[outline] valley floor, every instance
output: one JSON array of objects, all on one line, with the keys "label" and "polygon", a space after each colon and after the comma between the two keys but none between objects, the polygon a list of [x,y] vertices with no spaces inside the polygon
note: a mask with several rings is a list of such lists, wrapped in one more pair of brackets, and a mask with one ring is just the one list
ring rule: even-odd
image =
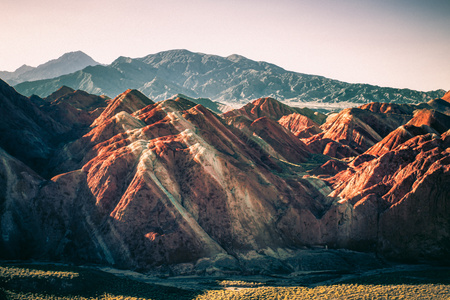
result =
[{"label": "valley floor", "polygon": [[367,271],[362,273],[345,273],[333,271],[305,272],[283,276],[187,276],[164,278],[144,275],[136,272],[97,267],[78,267],[55,264],[10,262],[0,262],[0,299],[179,299],[303,299],[450,299],[450,267],[443,267],[427,265],[392,265],[386,268]]}]

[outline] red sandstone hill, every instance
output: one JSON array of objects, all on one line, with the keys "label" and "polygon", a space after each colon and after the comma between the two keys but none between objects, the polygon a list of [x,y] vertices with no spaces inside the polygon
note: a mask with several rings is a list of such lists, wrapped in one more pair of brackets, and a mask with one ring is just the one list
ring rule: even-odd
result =
[{"label": "red sandstone hill", "polygon": [[448,130],[450,127],[450,116],[446,115],[434,110],[423,109],[415,112],[414,117],[406,125],[423,126],[427,126],[431,128],[441,134]]},{"label": "red sandstone hill", "polygon": [[289,115],[281,117],[278,121],[278,123],[292,132],[299,138],[307,138],[319,133],[322,131],[317,123],[313,121],[309,118],[301,114],[294,113]]},{"label": "red sandstone hill", "polygon": [[305,113],[321,121],[324,116],[323,114],[319,114],[307,109],[292,108],[271,98],[262,98],[249,103],[240,109],[236,109],[223,114],[222,116],[226,123],[237,128],[246,135],[246,140],[251,140],[262,148],[273,157],[280,160],[295,163],[306,162],[311,152],[311,150],[290,131],[284,128],[276,122],[278,120],[284,116],[291,116],[297,119],[296,124],[300,130],[299,123],[300,121],[311,128],[304,128],[312,132],[318,129],[318,125],[313,120],[300,113]]},{"label": "red sandstone hill", "polygon": [[383,113],[375,113],[363,109],[353,108],[351,109],[347,109],[333,116],[330,116],[327,120],[321,127],[324,131],[323,138],[329,138],[338,142],[354,145],[359,150],[364,151],[379,141],[393,130],[404,123],[409,118],[402,115],[398,116],[389,116]]},{"label": "red sandstone hill", "polygon": [[361,154],[380,141],[393,130],[399,126],[405,124],[413,115],[394,113],[388,113],[394,109],[382,105],[370,104],[357,108],[346,109],[338,113],[329,116],[324,124],[320,128],[324,131],[303,140],[315,153],[321,153],[338,158],[342,158]]},{"label": "red sandstone hill", "polygon": [[426,105],[418,105],[421,107],[431,109],[438,111],[447,115],[450,115],[450,101],[448,101],[441,99],[434,99],[427,102]]},{"label": "red sandstone hill", "polygon": [[287,162],[298,163],[307,162],[311,151],[306,145],[291,132],[286,129],[276,122],[266,117],[261,117],[252,123],[249,128],[253,133],[253,135],[262,140],[261,147],[267,149],[267,152],[277,158]]},{"label": "red sandstone hill", "polygon": [[418,127],[413,125],[403,125],[393,131],[381,141],[376,144],[364,153],[376,156],[380,156],[392,150],[405,142],[413,137],[430,133],[436,133],[433,129],[427,126],[423,126]]},{"label": "red sandstone hill", "polygon": [[267,117],[272,119],[278,121],[281,117],[296,113],[303,115],[309,118],[318,124],[322,124],[326,118],[324,114],[319,113],[307,108],[297,108],[288,106],[272,98],[261,98],[249,103],[239,109],[232,110],[227,112],[222,115],[225,120],[231,120],[227,122],[229,123],[236,119],[236,118],[243,117],[247,118],[253,121],[259,118],[263,117]]},{"label": "red sandstone hill", "polygon": [[[136,122],[140,124],[142,123],[128,115],[136,110],[143,108],[148,104],[154,103],[138,91],[134,90],[128,90],[109,101],[109,105],[105,108],[99,116],[89,124],[92,127],[90,131],[72,143],[67,145],[65,150],[58,153],[55,156],[49,163],[49,167],[51,174],[55,175],[64,172],[70,171],[81,167],[85,155],[97,144],[105,141],[117,133],[125,131],[129,128],[134,128]],[[94,154],[89,154],[93,156]]]},{"label": "red sandstone hill", "polygon": [[[444,242],[450,235],[450,230],[445,220],[450,214],[447,203],[450,198],[450,192],[446,185],[450,183],[450,141],[449,137],[450,127],[449,117],[434,110],[423,109],[414,111],[414,116],[407,124],[397,128],[363,154],[354,159],[346,168],[327,180],[333,184],[334,191],[329,196],[339,197],[353,205],[355,211],[373,214],[376,210],[381,217],[366,226],[378,228],[379,244],[380,250],[390,256],[400,258],[426,256],[435,251],[436,255],[446,253],[449,244]],[[330,168],[324,165],[321,170]]]},{"label": "red sandstone hill", "polygon": [[51,102],[59,98],[64,97],[64,96],[72,93],[76,91],[75,90],[69,87],[65,86],[61,86],[59,89],[52,93],[44,99],[44,101],[49,102]]},{"label": "red sandstone hill", "polygon": [[[54,93],[38,102],[40,109],[49,115],[55,120],[72,128],[72,136],[78,137],[80,133],[90,126],[95,119],[101,114],[108,104],[109,99],[103,96],[92,95],[80,90],[76,91],[70,88],[63,86]],[[33,100],[36,102],[35,97]]]},{"label": "red sandstone hill", "polygon": [[[375,113],[380,113],[396,115],[407,115],[412,116],[415,110],[425,109],[434,110],[448,115],[450,112],[450,102],[442,99],[433,99],[427,102],[420,103],[416,105],[412,104],[404,104],[386,103],[382,103],[374,102],[363,105],[359,107],[360,109],[369,110]],[[450,93],[448,93],[442,98],[446,97],[449,98],[449,96],[445,96]]]},{"label": "red sandstone hill", "polygon": [[424,135],[429,133],[438,135],[450,129],[450,117],[433,110],[423,109],[415,111],[414,116],[409,122],[393,131],[381,141],[373,146],[367,151],[364,153],[379,156],[380,156],[399,146],[399,145],[416,136]]},{"label": "red sandstone hill", "polygon": [[67,103],[75,108],[87,111],[91,111],[95,110],[99,108],[105,108],[109,103],[109,98],[105,96],[100,96],[89,94],[84,91],[80,90],[74,90],[67,87],[63,86],[54,93],[47,97],[42,100],[53,104],[62,103]]},{"label": "red sandstone hill", "polygon": [[[417,111],[414,116],[394,106],[373,104],[363,109],[349,109],[330,117],[322,127],[324,131],[310,138],[317,143],[325,141],[326,153],[336,152],[346,160],[333,159],[313,170],[321,179],[304,172],[304,165],[318,166],[317,159],[327,159],[322,155],[312,155],[314,142],[307,145],[277,122],[278,112],[286,108],[271,100],[258,100],[232,117],[221,117],[181,96],[155,103],[136,91],[128,90],[112,100],[84,135],[73,141],[63,140],[50,157],[44,156],[45,166],[54,176],[48,181],[18,160],[19,155],[0,150],[0,212],[1,216],[0,257],[11,259],[41,259],[80,263],[92,263],[173,274],[208,274],[212,272],[295,272],[307,269],[301,255],[304,247],[324,246],[376,252],[380,255],[395,258],[446,258],[449,254],[449,215],[450,131],[442,132],[447,119],[435,111]],[[2,124],[2,130],[12,123],[22,133],[30,129],[32,140],[41,137],[47,147],[55,145],[38,135],[46,132],[52,137],[50,127],[63,134],[69,129],[48,116],[28,99],[19,95],[11,88],[3,86],[0,105],[9,109]],[[28,143],[30,150],[37,145]],[[39,131],[31,131],[34,125]],[[240,126],[233,124],[238,119]]]},{"label": "red sandstone hill", "polygon": [[[302,227],[294,230],[288,226],[290,220],[285,218],[286,213],[311,218],[322,215],[330,204],[328,198],[315,187],[320,186],[320,182],[311,183],[301,177],[287,181],[273,174],[270,166],[276,164],[263,147],[259,147],[251,141],[244,140],[207,109],[182,98],[147,105],[131,115],[124,111],[119,112],[104,123],[100,124],[79,141],[91,142],[90,150],[85,151],[82,169],[57,176],[41,195],[41,201],[52,208],[55,196],[67,203],[73,203],[77,197],[83,197],[82,204],[91,221],[81,226],[87,228],[104,224],[98,235],[103,242],[93,241],[98,249],[91,255],[100,257],[106,262],[112,262],[129,267],[136,266],[147,268],[161,264],[187,262],[206,257],[221,255],[232,261],[228,254],[238,255],[254,249],[290,247],[308,240],[302,233]],[[266,132],[265,124],[291,138],[291,144],[284,146],[300,153],[301,141],[274,121],[263,118],[254,122],[255,131]],[[61,240],[63,232],[56,232],[50,238],[49,246],[56,247]],[[71,180],[83,192],[80,196],[71,192]],[[52,226],[43,219],[45,231],[51,231]],[[77,236],[72,243],[78,244],[83,242]],[[280,137],[267,135],[266,139]],[[78,234],[84,238],[88,232]]]},{"label": "red sandstone hill", "polygon": [[391,257],[400,258],[438,256],[448,253],[448,241],[450,237],[450,232],[448,224],[450,191],[448,187],[450,180],[450,146],[449,131],[440,138],[435,134],[425,134],[414,137],[386,152],[378,158],[369,160],[358,164],[351,164],[348,169],[339,173],[329,181],[333,183],[333,192],[330,196],[336,196],[344,199],[353,205],[354,211],[366,216],[375,215],[380,217],[359,225],[364,227],[351,229],[360,232],[370,232],[370,228],[379,228],[372,234],[378,234],[378,246],[380,251]]},{"label": "red sandstone hill", "polygon": [[[329,116],[327,120],[321,127],[322,132],[303,139],[313,152],[327,155],[338,158],[343,158],[358,155],[371,148],[380,150],[381,145],[386,143],[390,144],[389,149],[396,143],[395,140],[405,141],[407,134],[399,129],[394,134],[393,130],[402,125],[427,126],[432,129],[423,129],[427,132],[433,132],[433,130],[439,133],[445,132],[450,126],[449,120],[447,115],[450,110],[450,105],[443,104],[444,100],[436,99],[419,105],[384,103],[377,103],[375,102],[363,105],[358,108],[348,109],[341,111],[340,113]],[[381,144],[375,147],[375,145],[389,135],[390,142],[386,140]]]},{"label": "red sandstone hill", "polygon": [[383,103],[376,102],[372,102],[361,106],[359,108],[364,110],[368,110],[374,113],[393,114],[408,115],[412,115],[415,109],[416,109],[416,105],[408,104]]},{"label": "red sandstone hill", "polygon": [[450,102],[450,91],[448,91],[441,99],[446,101],[449,102]]},{"label": "red sandstone hill", "polygon": [[154,103],[139,91],[130,89],[111,100],[111,103],[93,123],[92,126],[96,126],[106,121],[112,117],[116,114],[122,111],[129,113],[131,113],[148,105]]}]

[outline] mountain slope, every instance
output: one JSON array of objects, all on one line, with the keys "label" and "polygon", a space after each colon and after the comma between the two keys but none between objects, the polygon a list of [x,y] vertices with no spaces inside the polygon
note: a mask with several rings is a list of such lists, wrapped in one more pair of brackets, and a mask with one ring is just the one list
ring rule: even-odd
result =
[{"label": "mountain slope", "polygon": [[306,138],[319,133],[322,131],[319,127],[319,125],[306,116],[297,113],[293,113],[282,117],[278,120],[279,124],[286,128],[295,134],[298,138]]},{"label": "mountain slope", "polygon": [[67,142],[78,138],[88,131],[89,127],[108,104],[107,100],[103,97],[88,94],[83,91],[76,91],[66,88],[62,88],[51,97],[43,99],[36,96],[28,98],[17,93],[12,87],[0,80],[0,147],[8,153],[21,161],[44,177],[48,175],[49,168],[48,164],[52,157],[56,155]]},{"label": "mountain slope", "polygon": [[[174,264],[218,257],[228,262],[231,268],[238,263],[235,257],[246,260],[244,254],[251,250],[294,246],[302,240],[307,241],[300,229],[292,231],[287,228],[288,220],[283,220],[286,212],[293,211],[296,215],[319,216],[328,208],[330,200],[306,180],[300,178],[287,181],[273,174],[269,164],[277,165],[263,149],[250,145],[206,108],[181,97],[149,105],[136,111],[132,114],[122,111],[101,122],[86,135],[65,149],[67,155],[81,154],[82,159],[70,167],[79,168],[57,176],[42,190],[36,205],[46,207],[47,215],[57,211],[55,203],[64,202],[63,218],[57,221],[42,215],[43,231],[48,233],[48,244],[44,247],[53,258],[62,255],[78,260],[89,248],[93,251],[84,259],[128,267],[153,268],[162,264]],[[82,247],[92,227],[96,230],[81,254],[70,252],[70,248],[64,246],[64,231],[58,230],[76,223],[78,234],[69,236],[72,246]],[[74,202],[81,206],[76,215],[68,215]],[[294,149],[302,143],[291,134]],[[114,110],[116,100],[112,101],[105,112]],[[274,121],[269,121],[280,131],[286,130]],[[132,108],[140,101],[136,98],[130,98]],[[61,254],[52,249],[64,249]],[[287,234],[296,236],[295,242]]]},{"label": "mountain slope", "polygon": [[71,130],[66,126],[57,122],[38,108],[30,99],[19,94],[11,87],[4,82],[0,80],[0,147],[13,156],[21,160],[33,169],[40,169],[43,163],[50,158],[55,139]]},{"label": "mountain slope", "polygon": [[253,121],[262,117],[267,117],[273,120],[278,121],[284,116],[296,113],[308,117],[318,124],[322,124],[327,117],[323,114],[307,108],[301,108],[291,107],[267,96],[266,98],[261,98],[248,103],[241,108],[228,111],[221,116],[230,124],[233,123],[234,127],[239,123],[235,121],[245,119]]},{"label": "mountain slope", "polygon": [[329,180],[333,185],[334,192],[330,196],[337,196],[351,203],[356,209],[365,210],[372,206],[380,216],[369,225],[378,229],[379,249],[387,255],[399,259],[404,259],[425,257],[445,255],[449,248],[450,228],[448,223],[450,191],[448,187],[450,180],[450,154],[448,150],[450,145],[449,130],[441,136],[420,131],[421,128],[408,125],[399,131],[408,130],[404,139],[406,141],[376,154],[381,156],[372,159],[365,154],[355,159],[346,170],[340,172]]},{"label": "mountain slope", "polygon": [[89,94],[80,90],[74,90],[64,86],[46,98],[41,99],[37,96],[29,97],[35,104],[39,106],[40,110],[46,113],[56,121],[71,128],[70,132],[66,133],[66,138],[70,140],[70,137],[77,138],[86,131],[96,118],[99,117],[110,101],[106,97]]},{"label": "mountain slope", "polygon": [[[352,109],[333,116],[321,127],[332,136],[324,140],[352,141],[362,149],[373,143],[384,151],[338,160],[321,154],[311,154],[313,150],[276,121],[279,117],[297,111],[272,99],[257,99],[227,120],[181,95],[155,103],[136,90],[129,89],[113,99],[83,135],[70,140],[63,140],[45,160],[52,178],[46,179],[32,171],[15,157],[0,149],[0,211],[1,217],[0,258],[49,260],[73,263],[91,263],[152,272],[161,275],[203,275],[219,273],[284,274],[309,270],[323,270],[324,265],[316,263],[336,252],[341,256],[336,265],[356,255],[362,265],[378,262],[373,256],[334,250],[340,248],[375,252],[383,257],[447,260],[449,253],[449,139],[447,116],[425,109],[417,110],[413,116],[407,108],[372,104],[365,109]],[[4,83],[1,104],[15,109],[15,113],[4,114],[5,120],[25,125],[15,129],[19,137],[33,125],[42,133],[49,130],[50,118],[27,98],[19,95]],[[72,104],[90,110],[92,97],[77,97],[77,92],[64,87],[55,101],[48,98],[52,105]],[[410,132],[404,136],[393,128],[396,123],[403,124],[411,118],[415,125],[404,125]],[[317,256],[314,265],[309,264],[310,253]],[[434,127],[440,130],[431,134],[423,130]],[[325,162],[320,170],[306,171]],[[308,118],[301,123],[311,124]],[[49,103],[43,98],[38,103]],[[311,176],[314,172],[322,177]]]},{"label": "mountain slope", "polygon": [[30,205],[39,192],[40,185],[44,183],[44,179],[42,178],[23,163],[6,152],[0,146],[0,230],[1,234],[0,243],[0,257],[8,259],[28,259],[34,255],[33,251],[24,250],[34,244],[36,235],[36,229],[39,229],[39,225],[36,219],[36,214],[30,209]]},{"label": "mountain slope", "polygon": [[441,97],[441,99],[446,101],[449,102],[450,102],[450,92],[449,90],[446,94],[445,92],[445,95]]},{"label": "mountain slope", "polygon": [[325,123],[320,126],[321,132],[303,139],[313,152],[318,153],[322,153],[333,157],[340,158],[355,156],[361,154],[380,141],[393,130],[409,121],[412,117],[408,110],[397,110],[393,113],[392,108],[384,109],[385,105],[374,104],[372,103],[357,108],[345,109],[338,113],[329,115]]},{"label": "mountain slope", "polygon": [[15,85],[27,81],[33,81],[52,78],[72,73],[85,68],[85,67],[99,65],[99,63],[93,60],[91,57],[80,51],[64,53],[61,57],[49,61],[34,68],[24,65],[13,72],[5,72],[7,71],[0,72],[0,77],[11,85]]},{"label": "mountain slope", "polygon": [[182,93],[190,97],[199,98],[208,98],[215,101],[224,102],[240,102],[244,103],[257,98],[266,97],[272,97],[281,100],[295,102],[309,101],[330,102],[347,102],[364,103],[376,101],[382,102],[415,103],[424,102],[445,95],[443,90],[426,93],[404,89],[385,88],[363,84],[351,84],[329,79],[319,76],[309,75],[287,71],[275,65],[264,62],[257,62],[238,55],[233,55],[226,57],[190,52],[186,50],[170,50],[135,59],[120,57],[108,66],[101,66],[89,67],[75,73],[49,80],[23,83],[14,87],[24,95],[34,94],[44,97],[63,85],[97,94],[105,94],[110,97],[114,97],[126,89],[137,89],[147,96],[155,101],[165,100],[175,94]]}]

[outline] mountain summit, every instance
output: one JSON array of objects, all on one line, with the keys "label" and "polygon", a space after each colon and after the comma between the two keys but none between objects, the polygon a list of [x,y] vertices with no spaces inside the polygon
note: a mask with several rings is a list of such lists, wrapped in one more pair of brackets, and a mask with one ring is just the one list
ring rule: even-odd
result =
[{"label": "mountain summit", "polygon": [[34,68],[26,65],[22,66],[13,72],[5,72],[7,71],[0,72],[0,77],[12,85],[18,84],[27,81],[33,81],[53,78],[78,71],[88,66],[94,66],[100,64],[82,51],[76,51],[63,54],[61,57],[49,61]]},{"label": "mountain summit", "polygon": [[235,102],[245,103],[258,98],[271,97],[289,103],[317,101],[315,102],[348,102],[357,103],[382,102],[417,103],[431,100],[443,96],[446,91],[442,90],[427,93],[405,89],[386,88],[364,84],[352,84],[330,79],[324,77],[287,71],[280,67],[266,62],[254,61],[235,54],[227,57],[192,52],[185,50],[170,50],[138,58],[120,57],[108,66],[99,66],[90,67],[66,76],[38,82],[27,82],[15,86],[17,91],[28,96],[34,94],[45,97],[63,85],[97,94],[103,94],[113,97],[128,89],[136,89],[155,101],[161,101],[179,93],[195,98],[206,98],[224,103]]}]

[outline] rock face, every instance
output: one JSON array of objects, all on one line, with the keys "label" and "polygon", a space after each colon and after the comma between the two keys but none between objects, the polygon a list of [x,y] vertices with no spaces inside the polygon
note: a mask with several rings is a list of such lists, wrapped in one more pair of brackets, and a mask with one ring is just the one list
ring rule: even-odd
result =
[{"label": "rock face", "polygon": [[446,131],[450,128],[450,117],[437,111],[425,109],[416,111],[413,117],[406,125],[421,126],[425,126],[430,128],[440,134],[444,133]]},{"label": "rock face", "polygon": [[48,103],[67,103],[75,108],[80,110],[91,111],[95,110],[99,108],[105,108],[109,103],[109,98],[105,96],[98,96],[86,93],[85,91],[77,90],[76,91],[66,86],[62,86],[56,91],[47,97],[42,100]]},{"label": "rock face", "polygon": [[29,259],[36,256],[35,249],[37,241],[34,229],[39,229],[40,227],[32,210],[30,210],[30,205],[34,200],[39,192],[40,185],[45,181],[27,166],[0,148],[0,228],[1,232],[0,245],[0,257],[7,259]]},{"label": "rock face", "polygon": [[[450,183],[449,178],[450,148],[448,116],[437,111],[426,109],[414,110],[414,115],[406,124],[399,127],[373,146],[362,155],[355,158],[346,168],[327,180],[332,184],[334,190],[329,196],[340,197],[354,206],[355,211],[358,206],[362,212],[368,205],[378,212],[377,220],[372,219],[371,227],[378,228],[378,250],[388,256],[399,259],[426,257],[438,257],[448,253],[448,240],[450,233],[450,228],[447,220],[450,213],[448,207],[449,191],[446,184]],[[365,212],[363,219],[374,213],[369,209],[369,213]]]},{"label": "rock face", "polygon": [[[321,127],[322,132],[311,137],[320,142],[319,135],[330,144],[327,154],[345,147],[352,153],[341,160],[312,152],[316,149],[306,144],[277,121],[285,115],[309,124],[313,121],[294,115],[300,112],[271,99],[259,99],[241,109],[220,116],[180,95],[155,103],[136,90],[128,90],[111,100],[79,101],[72,90],[64,88],[51,103],[58,105],[65,103],[84,109],[101,109],[102,113],[74,139],[62,141],[45,159],[47,171],[34,172],[23,163],[20,154],[0,149],[0,204],[1,224],[0,257],[11,259],[27,258],[102,264],[169,274],[207,274],[219,270],[223,272],[294,272],[303,270],[302,249],[306,247],[323,247],[370,251],[392,258],[444,258],[449,256],[449,200],[450,132],[445,130],[447,116],[433,111],[405,111],[374,104],[366,108],[348,110],[330,117]],[[35,137],[54,128],[63,135],[71,128],[61,124],[31,102],[4,84],[1,104],[10,109],[8,124],[17,121],[40,128]],[[43,137],[43,146],[55,145]],[[46,99],[34,99],[40,103],[49,103]]]},{"label": "rock face", "polygon": [[240,109],[236,109],[226,112],[222,116],[228,124],[231,124],[236,127],[243,127],[240,125],[248,124],[249,121],[254,121],[259,118],[266,117],[276,121],[280,120],[283,116],[287,116],[293,114],[299,114],[307,117],[314,122],[321,124],[323,123],[326,117],[324,114],[316,112],[307,108],[295,108],[284,104],[272,98],[261,98],[248,103]]},{"label": "rock face", "polygon": [[45,98],[46,103],[47,102],[51,102],[57,99],[72,93],[76,91],[75,90],[69,87],[65,86],[61,86],[60,88],[49,95]]},{"label": "rock face", "polygon": [[88,94],[83,91],[74,91],[64,87],[49,98],[41,99],[37,97],[26,98],[18,93],[4,82],[0,82],[0,127],[1,131],[0,140],[0,145],[6,152],[20,160],[46,178],[49,173],[49,162],[61,151],[60,147],[64,147],[64,144],[78,138],[88,131],[90,125],[107,105],[107,98]]},{"label": "rock face", "polygon": [[36,82],[24,82],[14,87],[21,93],[28,96],[35,94],[44,98],[62,85],[96,94],[103,94],[113,97],[127,89],[137,89],[147,96],[155,101],[161,101],[167,99],[175,94],[181,93],[196,98],[201,97],[225,103],[231,102],[245,103],[251,100],[263,97],[270,97],[295,103],[314,101],[319,102],[351,102],[356,103],[383,102],[418,103],[441,97],[446,91],[421,92],[403,89],[386,88],[364,84],[351,84],[318,76],[304,74],[287,71],[275,65],[265,62],[259,62],[251,60],[239,55],[232,55],[225,57],[192,52],[185,50],[170,50],[134,59],[121,56],[108,66],[99,65],[85,68],[77,72],[57,78]]},{"label": "rock face", "polygon": [[[355,209],[360,206],[362,211],[368,205],[378,212],[378,218],[368,225],[378,229],[378,247],[381,252],[390,257],[401,259],[448,255],[448,240],[450,236],[448,200],[450,196],[450,192],[446,185],[450,182],[450,165],[449,138],[447,133],[440,137],[435,134],[426,133],[409,139],[383,154],[379,152],[380,157],[358,163],[354,162],[350,164],[348,169],[339,173],[329,181],[333,183],[334,191],[330,196],[339,196],[353,205]],[[364,217],[369,217],[374,211],[364,212]]]},{"label": "rock face", "polygon": [[[368,110],[374,113],[393,114],[408,115],[412,115],[416,107],[415,105],[405,104],[385,103],[373,102],[360,106],[359,108],[364,110]],[[423,103],[419,105],[424,105]]]},{"label": "rock face", "polygon": [[436,133],[431,128],[425,125],[418,127],[411,125],[403,125],[393,131],[381,141],[376,144],[364,153],[376,156],[381,156],[386,153],[394,149],[403,143],[412,138],[419,135],[423,135],[429,133]]},{"label": "rock face", "polygon": [[296,113],[294,113],[289,115],[281,117],[278,122],[281,125],[289,130],[294,133],[297,137],[302,138],[307,138],[319,133],[322,132],[318,124],[306,116]]},{"label": "rock face", "polygon": [[120,112],[132,113],[137,110],[154,103],[140,92],[136,90],[129,89],[125,92],[121,94],[111,101],[111,103],[93,123],[92,125],[96,126],[101,124],[108,120],[115,115]]},{"label": "rock face", "polygon": [[330,116],[326,123],[322,127],[324,133],[322,138],[326,139],[328,138],[335,141],[350,145],[355,147],[355,150],[363,152],[379,141],[394,129],[403,124],[408,118],[402,115],[398,118],[381,113],[373,113],[367,110],[355,108],[345,110],[334,116]]},{"label": "rock face", "polygon": [[356,108],[344,109],[341,112],[329,115],[325,123],[320,126],[321,132],[314,135],[308,134],[302,139],[310,148],[314,153],[320,153],[339,159],[360,155],[376,144],[398,127],[405,124],[413,118],[414,111],[420,107],[406,104],[370,103]]},{"label": "rock face", "polygon": [[43,112],[27,98],[19,94],[4,82],[0,80],[0,147],[10,154],[21,160],[34,169],[39,169],[43,163],[49,159],[52,153],[53,140],[70,130],[68,127],[57,122]]},{"label": "rock face", "polygon": [[[100,257],[101,261],[127,267],[151,268],[159,265],[195,261],[204,257],[239,255],[255,249],[275,248],[295,246],[292,241],[279,233],[281,224],[278,220],[284,218],[286,209],[302,214],[301,210],[319,216],[330,204],[330,200],[314,187],[321,182],[312,183],[301,178],[287,182],[270,171],[278,164],[263,147],[252,147],[233,132],[234,128],[225,125],[207,109],[182,98],[149,105],[131,114],[121,111],[83,137],[80,141],[90,140],[91,144],[80,151],[76,142],[66,150],[85,154],[80,163],[81,169],[57,176],[41,192],[41,207],[53,206],[60,201],[74,203],[77,189],[84,199],[76,205],[82,205],[85,216],[80,216],[86,232],[91,227],[101,230],[94,234],[90,260]],[[269,124],[290,138],[293,145],[284,146],[292,148],[304,146],[289,156],[282,152],[286,158],[302,161],[308,153],[303,143],[274,121],[262,118],[254,124],[255,130],[266,130],[264,125]],[[63,232],[56,232],[50,228],[45,232],[54,232],[49,238],[52,249],[66,247],[54,244],[64,239]],[[75,246],[81,244],[88,233],[79,232],[68,238]],[[105,112],[110,111],[116,106],[113,100]],[[139,99],[134,99],[131,104],[135,105]],[[63,229],[70,224],[60,224]]]},{"label": "rock face", "polygon": [[261,98],[247,104],[240,109],[233,110],[226,113],[222,116],[226,119],[238,116],[243,116],[247,117],[252,120],[262,117],[267,117],[278,121],[281,117],[289,115],[294,113],[298,113],[309,117],[314,119],[321,125],[325,119],[325,116],[312,110],[305,108],[301,109],[288,106],[272,98]]},{"label": "rock face", "polygon": [[445,101],[450,103],[450,92],[449,90],[446,94],[445,92],[445,95],[441,97],[442,100],[446,100]]},{"label": "rock face", "polygon": [[269,147],[266,152],[273,153],[275,157],[281,154],[278,158],[288,162],[297,163],[306,162],[311,152],[309,148],[305,144],[289,131],[274,121],[266,117],[262,117],[255,120],[250,126],[250,130],[254,133],[252,134],[265,142],[260,144],[262,148]]},{"label": "rock face", "polygon": [[70,127],[71,131],[70,135],[77,138],[84,130],[90,126],[97,117],[99,117],[110,101],[107,97],[92,95],[80,90],[74,91],[73,89],[63,86],[48,97],[43,99],[29,98],[39,105],[40,110],[46,113],[56,121]]},{"label": "rock face", "polygon": [[441,99],[434,99],[427,102],[427,105],[423,105],[423,108],[427,108],[432,109],[438,111],[447,115],[450,115],[450,100],[448,101]]}]

